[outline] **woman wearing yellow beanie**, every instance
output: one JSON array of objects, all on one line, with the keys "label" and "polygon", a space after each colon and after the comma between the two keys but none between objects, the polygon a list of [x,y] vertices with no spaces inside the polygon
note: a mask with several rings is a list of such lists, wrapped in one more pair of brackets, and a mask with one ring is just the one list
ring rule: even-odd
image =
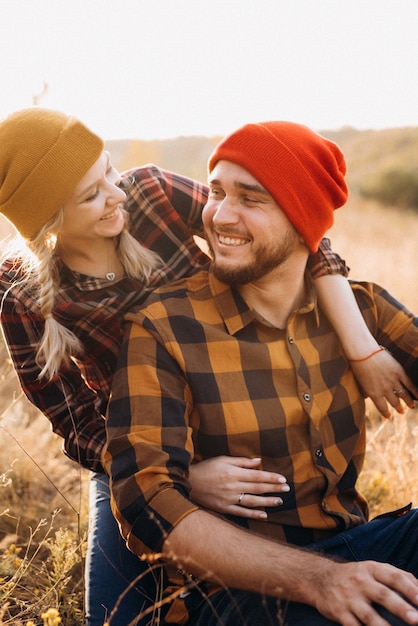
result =
[{"label": "woman wearing yellow beanie", "polygon": [[[138,577],[133,589],[125,595],[111,621],[112,626],[149,623],[150,615],[134,621],[156,598],[156,574],[144,576],[146,566],[125,548],[110,510],[107,481],[100,462],[105,439],[104,417],[123,331],[123,318],[127,311],[142,304],[150,288],[193,272],[210,260],[194,242],[192,233],[200,234],[200,214],[208,196],[206,186],[151,165],[135,169],[120,176],[113,167],[101,139],[74,117],[48,109],[33,108],[19,111],[0,122],[0,212],[10,220],[23,238],[14,240],[0,269],[1,323],[6,341],[24,393],[49,419],[55,432],[63,437],[66,455],[94,472],[91,484],[91,519],[87,563],[87,623],[91,626],[101,625],[129,584]],[[283,478],[257,470],[263,481],[254,479],[258,459],[222,459],[205,467],[203,462],[192,477],[194,499],[220,512],[255,517],[265,515],[264,507],[280,504],[279,494],[287,488]],[[311,271],[318,280],[322,275],[345,274],[345,265],[322,241],[318,253],[311,256]],[[341,327],[343,345],[351,348],[353,354],[364,354],[363,339],[349,331],[352,309],[343,301],[336,326]],[[392,376],[394,389],[407,382],[397,366],[386,363],[386,379]],[[384,394],[374,378],[374,398]],[[228,477],[220,485],[220,466]],[[373,372],[372,360],[363,365]],[[275,497],[263,497],[264,492],[276,493]],[[247,503],[240,503],[245,492]]]}]

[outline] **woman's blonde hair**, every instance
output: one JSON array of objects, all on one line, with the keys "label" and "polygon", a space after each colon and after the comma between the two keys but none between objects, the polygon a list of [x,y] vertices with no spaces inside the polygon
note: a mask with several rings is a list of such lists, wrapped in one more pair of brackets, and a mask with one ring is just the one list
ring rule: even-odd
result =
[{"label": "woman's blonde hair", "polygon": [[[41,313],[45,320],[44,332],[37,350],[36,361],[41,370],[39,377],[51,380],[58,372],[61,365],[69,363],[71,357],[81,356],[84,348],[74,333],[54,319],[53,312],[57,290],[59,285],[59,276],[56,263],[55,246],[56,236],[63,222],[63,212],[61,208],[38,232],[35,236],[28,240],[22,240],[19,236],[9,245],[3,257],[18,259],[20,274],[19,283],[36,285],[38,302]],[[116,250],[126,276],[140,281],[148,285],[151,274],[163,264],[158,254],[145,248],[128,231],[128,213],[124,210],[125,227],[116,240]]]}]

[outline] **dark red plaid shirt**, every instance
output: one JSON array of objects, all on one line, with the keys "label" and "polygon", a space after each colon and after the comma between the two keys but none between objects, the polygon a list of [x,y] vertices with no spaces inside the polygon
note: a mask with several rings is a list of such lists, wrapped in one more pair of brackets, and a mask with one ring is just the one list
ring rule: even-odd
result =
[{"label": "dark red plaid shirt", "polygon": [[[81,274],[70,270],[58,260],[60,282],[54,310],[54,318],[73,332],[84,346],[84,355],[77,359],[73,358],[70,366],[61,368],[57,377],[48,382],[38,380],[40,369],[36,364],[35,357],[45,323],[38,306],[35,290],[19,283],[19,271],[11,260],[0,268],[1,321],[6,342],[23,390],[30,401],[48,417],[55,432],[64,438],[64,450],[69,457],[91,470],[102,471],[101,454],[106,438],[104,420],[110,389],[122,339],[125,314],[142,303],[150,291],[141,281],[125,278],[115,283]],[[201,211],[207,200],[207,189],[205,185],[182,176],[160,169],[152,164],[125,173],[127,199],[125,207],[130,215],[130,232],[145,246],[158,252],[166,265],[152,276],[151,287],[191,274],[208,262],[208,258],[197,245],[192,235],[201,233]],[[343,261],[330,250],[328,240],[321,243],[321,251],[311,257],[311,271],[315,277],[328,273],[346,273],[346,267]]]}]

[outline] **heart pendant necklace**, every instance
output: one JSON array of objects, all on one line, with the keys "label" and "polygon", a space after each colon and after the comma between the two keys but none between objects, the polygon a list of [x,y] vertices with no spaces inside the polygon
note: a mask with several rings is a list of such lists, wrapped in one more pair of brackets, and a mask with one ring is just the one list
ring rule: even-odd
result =
[{"label": "heart pendant necklace", "polygon": [[[111,261],[111,255],[113,258],[114,254],[113,244],[114,245],[113,239],[107,241],[108,246],[107,247],[107,267],[111,267],[113,263]],[[115,280],[116,274],[114,271],[108,271],[105,275],[106,279],[111,282]]]}]

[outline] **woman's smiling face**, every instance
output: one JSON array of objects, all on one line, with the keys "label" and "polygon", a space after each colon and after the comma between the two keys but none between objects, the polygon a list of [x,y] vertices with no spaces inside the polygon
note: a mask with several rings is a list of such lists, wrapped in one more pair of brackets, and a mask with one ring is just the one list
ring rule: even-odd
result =
[{"label": "woman's smiling face", "polygon": [[63,205],[63,221],[59,234],[61,243],[74,241],[75,239],[87,241],[93,239],[114,237],[120,233],[124,226],[124,219],[121,211],[126,195],[119,185],[120,178],[119,174],[111,164],[109,153],[104,150],[101,156],[80,181]]}]

